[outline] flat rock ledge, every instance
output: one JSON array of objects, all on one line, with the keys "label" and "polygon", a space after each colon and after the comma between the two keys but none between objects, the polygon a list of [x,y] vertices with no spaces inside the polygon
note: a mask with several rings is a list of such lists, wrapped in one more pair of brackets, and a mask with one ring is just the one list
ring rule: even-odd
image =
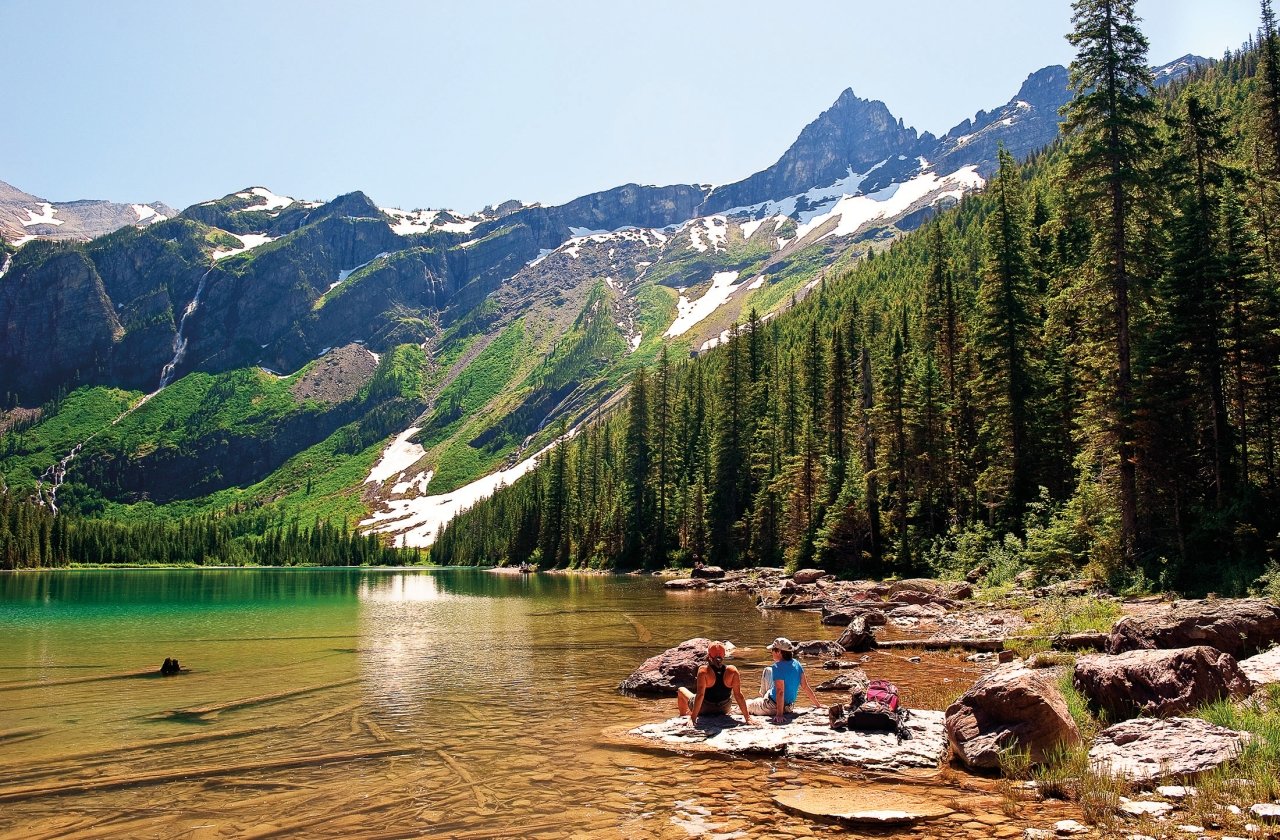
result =
[{"label": "flat rock ledge", "polygon": [[864,785],[853,787],[810,787],[802,789],[780,791],[773,796],[775,804],[787,812],[820,820],[875,827],[901,825],[948,816],[954,811],[941,802],[921,796],[890,789],[881,789]]},{"label": "flat rock ledge", "polygon": [[1139,718],[1119,723],[1105,729],[1096,736],[1089,751],[1090,764],[1098,771],[1114,776],[1123,776],[1138,784],[1145,784],[1169,777],[1191,777],[1220,766],[1239,755],[1251,735],[1211,724],[1201,719],[1176,717],[1164,719]]},{"label": "flat rock ledge", "polygon": [[912,737],[900,742],[894,733],[831,730],[826,710],[804,709],[799,714],[787,716],[788,723],[776,725],[767,718],[756,718],[756,725],[746,726],[737,716],[713,716],[701,718],[696,728],[690,727],[687,717],[678,717],[629,729],[619,727],[604,731],[605,739],[622,745],[734,756],[780,756],[856,766],[864,769],[888,771],[939,767],[947,752],[948,743],[941,711],[912,710],[907,722]]}]

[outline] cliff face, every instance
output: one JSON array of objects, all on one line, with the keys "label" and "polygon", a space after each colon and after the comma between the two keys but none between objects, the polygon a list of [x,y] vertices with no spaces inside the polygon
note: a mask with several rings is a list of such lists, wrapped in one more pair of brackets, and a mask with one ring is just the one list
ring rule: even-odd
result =
[{"label": "cliff face", "polygon": [[37,383],[45,389],[63,383],[91,380],[108,365],[112,344],[124,334],[94,263],[80,250],[40,243],[35,250],[24,250],[0,283],[0,332],[5,337],[0,349],[0,370],[4,371],[3,391],[23,397]]}]

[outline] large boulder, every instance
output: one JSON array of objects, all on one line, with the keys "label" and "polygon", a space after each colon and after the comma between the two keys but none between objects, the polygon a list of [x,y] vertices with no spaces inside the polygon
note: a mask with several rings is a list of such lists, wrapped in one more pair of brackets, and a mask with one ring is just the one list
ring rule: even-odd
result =
[{"label": "large boulder", "polygon": [[1108,641],[1108,652],[1115,653],[1144,649],[1168,649],[1208,645],[1239,659],[1265,649],[1280,639],[1280,605],[1264,599],[1209,599],[1176,601],[1166,609],[1142,616],[1126,616],[1115,623]]},{"label": "large boulder", "polygon": [[1119,723],[1105,729],[1096,736],[1089,750],[1089,762],[1096,772],[1125,777],[1136,783],[1149,783],[1163,778],[1193,776],[1217,767],[1239,755],[1249,738],[1249,734],[1220,727],[1198,718],[1138,718]]},{"label": "large boulder", "polygon": [[716,566],[695,566],[691,572],[691,577],[697,579],[704,579],[709,580],[725,578],[725,571],[722,567]]},{"label": "large boulder", "polygon": [[821,569],[806,568],[798,570],[792,574],[791,579],[795,584],[812,584],[823,578],[827,577],[829,573]]},{"label": "large boulder", "polygon": [[664,581],[664,588],[672,590],[679,590],[702,589],[707,585],[705,579],[693,578],[677,578]]},{"label": "large boulder", "polygon": [[860,652],[868,650],[876,645],[874,631],[865,615],[860,615],[853,618],[838,639],[836,643],[846,651],[853,652]]},{"label": "large boulder", "polygon": [[1078,729],[1057,686],[1041,674],[1022,668],[1006,668],[994,671],[980,679],[973,687],[947,709],[945,719],[946,730],[955,755],[970,767],[991,769],[999,766],[999,752],[1012,746],[1029,752],[1033,762],[1040,763],[1060,745],[1075,745],[1081,740]]},{"label": "large boulder", "polygon": [[[707,662],[707,650],[712,640],[704,638],[688,639],[677,646],[648,659],[619,684],[618,689],[623,694],[639,696],[660,697],[674,696],[679,686],[695,690],[697,670]],[[731,651],[733,646],[726,642],[726,648]]]},{"label": "large boulder", "polygon": [[1232,656],[1207,645],[1173,650],[1137,650],[1113,656],[1097,654],[1079,657],[1076,661],[1074,684],[1095,706],[1104,710],[1116,721],[1138,716],[1167,717],[1182,714],[1204,704],[1224,698],[1242,698],[1250,692],[1249,683]]},{"label": "large boulder", "polygon": [[1263,653],[1240,661],[1239,668],[1255,687],[1280,682],[1280,645]]}]

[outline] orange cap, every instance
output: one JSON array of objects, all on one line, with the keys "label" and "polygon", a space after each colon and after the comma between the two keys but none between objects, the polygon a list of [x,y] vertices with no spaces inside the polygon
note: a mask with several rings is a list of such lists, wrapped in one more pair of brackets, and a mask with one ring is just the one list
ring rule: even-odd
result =
[{"label": "orange cap", "polygon": [[725,656],[726,652],[724,645],[719,642],[712,642],[708,647],[707,654],[709,658],[717,657],[722,658]]}]

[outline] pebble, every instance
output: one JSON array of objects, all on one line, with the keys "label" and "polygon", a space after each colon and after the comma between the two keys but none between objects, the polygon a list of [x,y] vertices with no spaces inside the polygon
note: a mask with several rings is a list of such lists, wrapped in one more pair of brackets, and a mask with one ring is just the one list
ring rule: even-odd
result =
[{"label": "pebble", "polygon": [[910,656],[907,661],[915,664],[919,664],[923,659],[919,656]]},{"label": "pebble", "polygon": [[1060,836],[1067,836],[1088,833],[1090,829],[1086,826],[1075,820],[1060,820],[1055,825],[1055,832]]},{"label": "pebble", "polygon": [[1034,828],[1027,828],[1023,833],[1024,840],[1049,840],[1054,837],[1054,833],[1046,829]]},{"label": "pebble", "polygon": [[1198,835],[1202,834],[1205,830],[1204,826],[1184,824],[1177,826],[1178,830],[1186,833],[1190,833]]}]

